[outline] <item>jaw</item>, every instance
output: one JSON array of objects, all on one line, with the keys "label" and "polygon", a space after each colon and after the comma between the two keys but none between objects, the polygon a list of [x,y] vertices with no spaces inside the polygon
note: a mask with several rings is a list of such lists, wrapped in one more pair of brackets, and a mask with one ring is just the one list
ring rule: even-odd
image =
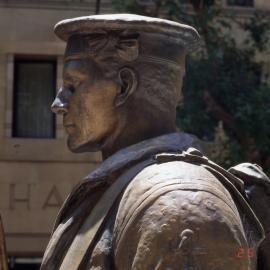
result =
[{"label": "jaw", "polygon": [[94,136],[99,134],[95,133],[91,135],[89,132],[89,136],[81,136],[81,134],[74,134],[73,136],[69,135],[67,141],[67,145],[70,151],[74,153],[92,152],[105,151],[108,149],[114,148],[114,146],[118,145],[116,141],[117,140],[117,136],[116,135],[119,131],[119,129],[116,124],[112,125],[110,129],[106,130],[106,132],[100,132],[99,136]]}]

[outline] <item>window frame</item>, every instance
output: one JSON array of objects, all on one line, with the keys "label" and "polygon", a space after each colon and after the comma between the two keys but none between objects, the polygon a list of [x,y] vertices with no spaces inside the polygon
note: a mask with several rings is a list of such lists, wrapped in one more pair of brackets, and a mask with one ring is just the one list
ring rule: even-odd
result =
[{"label": "window frame", "polygon": [[[17,57],[29,57],[39,59],[51,59],[56,60],[56,81],[54,97],[56,96],[58,90],[62,84],[62,75],[64,63],[64,57],[62,53],[64,47],[55,54],[56,48],[52,51],[50,47],[44,47],[43,51],[47,54],[25,52],[20,48],[16,49],[16,52],[10,51],[5,53],[5,66],[3,86],[2,101],[4,114],[3,117],[2,127],[0,127],[0,132],[2,132],[2,141],[0,155],[0,160],[4,161],[27,162],[47,162],[58,162],[87,163],[92,162],[96,164],[102,160],[100,152],[92,153],[82,153],[79,155],[70,152],[67,147],[67,135],[63,126],[63,117],[61,114],[55,115],[56,134],[55,138],[17,138],[12,137],[13,102],[14,66],[14,59]],[[53,52],[50,54],[47,52]]]},{"label": "window frame", "polygon": [[57,134],[56,129],[56,118],[54,114],[53,113],[52,120],[52,136],[19,136],[16,129],[18,121],[16,118],[18,108],[17,103],[17,98],[16,91],[18,91],[19,75],[19,71],[18,71],[20,62],[21,63],[47,63],[52,64],[53,70],[53,76],[51,88],[52,93],[51,93],[53,97],[55,96],[57,81],[57,58],[55,57],[47,57],[36,55],[14,55],[13,64],[13,74],[12,97],[12,103],[11,136],[12,138],[33,139],[55,139]]}]

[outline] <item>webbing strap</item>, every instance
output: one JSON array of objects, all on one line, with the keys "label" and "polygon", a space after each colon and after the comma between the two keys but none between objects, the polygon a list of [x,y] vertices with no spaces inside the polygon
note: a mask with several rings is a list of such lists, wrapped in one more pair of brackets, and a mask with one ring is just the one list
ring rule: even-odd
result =
[{"label": "webbing strap", "polygon": [[59,270],[79,270],[80,265],[83,260],[86,253],[93,241],[95,236],[102,226],[103,223],[114,203],[123,190],[127,185],[142,169],[151,164],[155,163],[155,161],[151,159],[148,159],[136,165],[129,169],[120,176],[115,183],[113,183],[100,199],[84,222],[76,235],[67,252],[63,260]]}]

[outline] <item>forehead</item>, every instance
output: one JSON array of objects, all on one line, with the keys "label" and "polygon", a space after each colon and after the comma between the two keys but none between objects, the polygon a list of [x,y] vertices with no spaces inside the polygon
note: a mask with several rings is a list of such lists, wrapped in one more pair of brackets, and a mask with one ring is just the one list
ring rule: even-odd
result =
[{"label": "forehead", "polygon": [[85,68],[86,64],[86,60],[82,58],[80,59],[71,59],[67,58],[66,60],[65,58],[64,65],[64,69],[74,70],[81,69]]}]

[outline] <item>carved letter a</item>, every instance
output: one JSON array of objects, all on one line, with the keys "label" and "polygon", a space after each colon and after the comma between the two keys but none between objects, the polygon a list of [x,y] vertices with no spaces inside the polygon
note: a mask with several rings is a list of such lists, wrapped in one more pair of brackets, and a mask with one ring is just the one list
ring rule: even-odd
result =
[{"label": "carved letter a", "polygon": [[55,184],[49,193],[42,207],[42,209],[45,209],[49,207],[60,207],[63,203],[63,201],[59,192]]}]

